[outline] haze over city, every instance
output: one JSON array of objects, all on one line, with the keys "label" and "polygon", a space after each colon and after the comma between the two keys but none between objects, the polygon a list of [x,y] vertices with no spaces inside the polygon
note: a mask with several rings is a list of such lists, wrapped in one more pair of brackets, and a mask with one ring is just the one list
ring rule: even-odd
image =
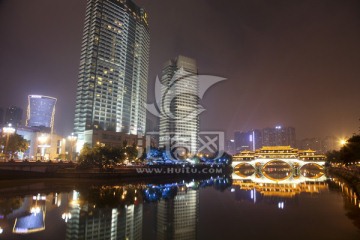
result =
[{"label": "haze over city", "polygon": [[[154,83],[156,76],[161,74],[163,63],[167,60],[181,54],[194,58],[197,62],[199,73],[223,77],[228,79],[212,87],[205,95],[201,103],[207,110],[200,115],[201,123],[201,130],[224,130],[231,137],[235,130],[270,127],[277,125],[291,126],[296,128],[298,138],[330,135],[341,136],[349,136],[358,131],[360,111],[360,96],[358,92],[360,88],[360,30],[360,3],[356,1],[264,1],[227,1],[226,4],[219,1],[202,0],[196,1],[147,1],[139,0],[135,2],[145,8],[149,14],[151,41],[149,71],[148,102],[154,102]],[[75,99],[83,25],[86,4],[86,0],[74,0],[52,1],[44,0],[22,1],[4,1],[0,2],[0,31],[3,36],[0,40],[1,51],[0,62],[0,77],[2,84],[1,107],[14,105],[26,108],[28,94],[41,94],[56,97],[58,101],[56,106],[55,129],[59,134],[68,134],[73,131]]]},{"label": "haze over city", "polygon": [[277,239],[360,239],[360,0],[112,0],[0,0],[0,75],[2,90],[0,96],[0,239],[28,239],[74,240],[81,239],[177,240],[248,239]]}]

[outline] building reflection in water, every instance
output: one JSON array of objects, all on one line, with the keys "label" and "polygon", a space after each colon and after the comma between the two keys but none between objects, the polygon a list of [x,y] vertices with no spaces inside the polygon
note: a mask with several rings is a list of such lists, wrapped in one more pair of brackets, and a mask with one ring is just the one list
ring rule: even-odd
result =
[{"label": "building reflection in water", "polygon": [[24,201],[25,205],[27,202],[29,205],[24,207],[24,211],[16,218],[13,229],[13,233],[18,234],[24,234],[33,233],[45,230],[46,203],[46,196],[38,194],[38,195],[32,197],[32,198],[28,197]]},{"label": "building reflection in water", "polygon": [[[115,187],[103,187],[98,191],[94,191],[93,194],[100,194],[89,197],[88,201],[81,202],[80,194],[76,191],[73,191],[72,198],[70,202],[70,212],[71,218],[67,220],[66,239],[70,240],[83,239],[142,239],[142,227],[143,205],[139,203],[137,194],[138,190],[132,188],[125,191],[125,188]],[[121,204],[121,199],[124,200],[128,194],[133,196],[133,204]],[[132,190],[132,193],[128,193]]]},{"label": "building reflection in water", "polygon": [[170,239],[176,239],[180,240],[191,239],[196,239],[197,233],[197,226],[199,210],[199,194],[198,190],[193,190],[185,186],[181,186],[178,188],[177,195],[173,198],[163,199],[157,204],[156,223],[157,239],[161,240]]},{"label": "building reflection in water", "polygon": [[[232,183],[231,179],[218,177],[204,180],[187,182],[183,181],[169,184],[135,184],[126,184],[119,186],[95,186],[88,188],[59,193],[54,192],[47,195],[41,194],[19,198],[10,199],[6,202],[13,202],[7,211],[5,201],[0,207],[0,213],[4,213],[0,222],[1,234],[25,234],[45,231],[45,217],[49,213],[52,217],[48,218],[49,224],[54,224],[54,216],[59,223],[64,223],[65,239],[69,240],[84,239],[141,239],[145,237],[153,239],[197,239],[199,212],[199,189],[209,187],[222,191],[230,187]],[[143,203],[152,204],[155,210],[153,225],[153,231],[151,236],[143,236],[144,218]],[[9,229],[9,222],[13,230]],[[7,229],[2,228],[8,225]]]}]

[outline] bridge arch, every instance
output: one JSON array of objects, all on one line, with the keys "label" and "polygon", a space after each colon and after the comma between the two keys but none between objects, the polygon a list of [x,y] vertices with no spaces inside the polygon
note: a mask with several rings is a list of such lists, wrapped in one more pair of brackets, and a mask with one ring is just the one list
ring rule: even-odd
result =
[{"label": "bridge arch", "polygon": [[[243,178],[249,177],[255,174],[256,170],[254,166],[252,164],[245,162],[238,164],[234,167],[234,173],[241,177],[245,177]],[[248,174],[242,173],[241,168],[241,167],[245,167],[243,166],[247,166],[251,168],[251,170],[253,170],[252,174]]]},{"label": "bridge arch", "polygon": [[285,161],[277,159],[275,159],[267,162],[262,166],[261,171],[261,172],[264,176],[265,177],[271,180],[276,182],[285,180],[289,178],[293,175],[292,171],[288,171],[291,173],[283,177],[279,178],[275,178],[271,176],[267,173],[266,172],[266,168],[269,167],[267,166],[276,162],[280,163],[284,163],[289,169],[292,169],[292,165],[289,163]]},{"label": "bridge arch", "polygon": [[306,162],[306,163],[302,165],[300,169],[304,168],[306,166],[310,166],[308,165],[312,166],[311,165],[317,166],[320,170],[324,169],[324,166],[317,163]]}]

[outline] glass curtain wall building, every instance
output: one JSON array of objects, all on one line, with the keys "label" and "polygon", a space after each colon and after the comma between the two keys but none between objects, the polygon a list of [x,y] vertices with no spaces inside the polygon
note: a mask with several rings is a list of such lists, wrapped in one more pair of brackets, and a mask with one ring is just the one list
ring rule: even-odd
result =
[{"label": "glass curtain wall building", "polygon": [[199,121],[198,112],[199,101],[198,94],[199,89],[198,78],[197,65],[195,60],[181,55],[176,58],[165,63],[162,72],[161,82],[162,86],[161,92],[162,96],[162,109],[164,110],[160,117],[160,137],[159,144],[161,147],[165,146],[173,152],[178,148],[184,149],[189,154],[196,154],[198,147]]},{"label": "glass curtain wall building", "polygon": [[57,99],[52,97],[39,95],[29,95],[28,100],[27,115],[26,126],[31,127],[35,127],[39,128],[44,131],[48,131],[52,133],[54,126],[55,107]]},{"label": "glass curtain wall building", "polygon": [[130,134],[141,134],[145,133],[146,117],[147,79],[148,73],[150,39],[147,13],[142,9],[129,0],[88,0],[86,12],[82,46],[78,79],[74,126],[74,130],[78,137],[78,144],[84,143],[84,131],[89,130],[101,130],[119,132]]}]

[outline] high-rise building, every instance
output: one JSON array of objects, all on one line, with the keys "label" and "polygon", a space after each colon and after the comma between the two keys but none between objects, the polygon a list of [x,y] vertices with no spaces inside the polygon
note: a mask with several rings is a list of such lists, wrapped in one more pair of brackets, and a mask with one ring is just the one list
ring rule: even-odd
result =
[{"label": "high-rise building", "polygon": [[41,129],[41,131],[46,131],[53,132],[54,125],[55,107],[57,100],[56,98],[47,96],[37,95],[29,95],[28,98],[27,117],[26,122],[26,126],[31,127],[35,127]]},{"label": "high-rise building", "polygon": [[256,130],[253,130],[244,132],[238,131],[234,133],[235,149],[237,152],[245,150],[249,150],[254,151],[259,148],[263,147],[262,138],[262,134],[261,130],[254,129]]},{"label": "high-rise building", "polygon": [[101,130],[119,132],[129,134],[141,134],[145,133],[146,118],[147,82],[148,73],[150,38],[147,13],[130,0],[88,0],[86,12],[82,46],[77,89],[74,125],[74,130],[77,135],[79,144],[85,143],[84,132],[88,130]]},{"label": "high-rise building", "polygon": [[21,108],[15,106],[11,106],[6,109],[5,120],[5,124],[10,124],[14,127],[17,127],[22,124],[21,123],[22,119],[23,111]]},{"label": "high-rise building", "polygon": [[264,128],[262,131],[262,140],[263,146],[287,146],[296,147],[296,139],[295,128],[291,127],[285,127],[277,126],[274,128]]},{"label": "high-rise building", "polygon": [[291,127],[285,127],[277,126],[274,128],[266,128],[259,130],[257,129],[249,131],[237,131],[234,133],[235,149],[237,152],[245,150],[249,150],[254,151],[264,146],[287,146],[296,147],[296,139],[295,128]]},{"label": "high-rise building", "polygon": [[176,59],[170,60],[164,64],[161,80],[162,85],[161,94],[162,92],[161,107],[163,111],[160,117],[160,138],[159,143],[160,147],[165,146],[170,150],[183,149],[186,154],[193,154],[197,152],[198,146],[199,123],[198,110],[199,101],[198,96],[198,92],[199,86],[197,74],[198,74],[196,60],[182,56],[178,56]]},{"label": "high-rise building", "polygon": [[0,126],[4,124],[4,109],[2,108],[0,108]]}]

